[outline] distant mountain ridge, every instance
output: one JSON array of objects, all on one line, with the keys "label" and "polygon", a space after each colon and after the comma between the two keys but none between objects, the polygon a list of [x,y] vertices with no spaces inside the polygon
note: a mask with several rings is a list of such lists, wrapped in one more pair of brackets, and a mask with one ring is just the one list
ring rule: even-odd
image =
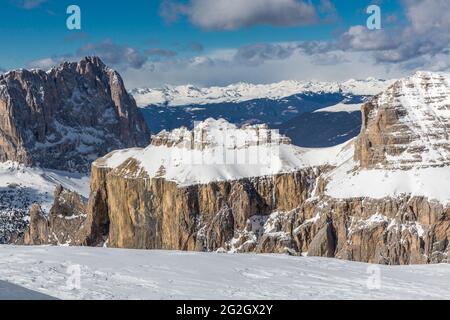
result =
[{"label": "distant mountain ridge", "polygon": [[[395,80],[382,80],[370,78],[366,80],[351,80],[344,82],[285,81],[266,85],[256,85],[244,83],[240,83],[224,87],[199,88],[191,85],[174,87],[167,87],[160,89],[135,89],[130,92],[138,103],[148,125],[153,132],[159,132],[163,130],[172,130],[182,126],[192,128],[195,121],[200,122],[210,118],[222,118],[237,125],[252,124],[266,124],[291,138],[294,144],[304,147],[326,147],[333,146],[346,141],[356,136],[359,131],[361,123],[361,114],[358,106],[367,101],[371,97],[387,88]],[[331,124],[328,128],[322,128],[326,123]],[[323,113],[313,113],[323,109]]]},{"label": "distant mountain ridge", "polygon": [[271,84],[261,84],[239,83],[233,84],[223,87],[198,87],[193,85],[175,86],[166,86],[162,88],[139,88],[129,91],[134,97],[139,107],[143,107],[151,105],[179,106],[190,105],[200,105],[222,103],[236,103],[258,99],[262,99],[279,100],[296,94],[307,93],[321,93],[325,94],[342,93],[343,95],[364,96],[371,96],[381,92],[396,80],[386,80],[371,78],[364,80],[357,80],[353,79],[343,82],[298,81],[293,80],[280,82]]}]

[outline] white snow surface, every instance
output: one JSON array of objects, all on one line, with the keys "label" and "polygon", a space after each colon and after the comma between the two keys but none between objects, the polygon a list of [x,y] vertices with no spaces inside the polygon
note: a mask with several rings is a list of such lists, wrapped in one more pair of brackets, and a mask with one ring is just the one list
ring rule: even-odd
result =
[{"label": "white snow surface", "polygon": [[[61,299],[245,299],[427,299],[450,299],[450,265],[380,266],[334,259],[310,257],[298,257],[283,255],[230,254],[164,251],[133,250],[81,247],[32,247],[0,246],[0,279],[25,288]],[[67,287],[69,277],[78,267],[80,271],[80,287],[75,289]],[[373,278],[373,274],[380,274],[379,281]]]},{"label": "white snow surface", "polygon": [[0,163],[0,189],[5,190],[12,190],[20,188],[28,193],[32,201],[40,203],[44,211],[48,212],[53,204],[53,195],[56,186],[60,184],[65,188],[77,192],[85,197],[89,197],[89,176],[87,175],[66,172],[62,171],[37,168],[32,168],[13,162]]},{"label": "white snow surface", "polygon": [[[215,181],[223,181],[265,176],[269,176],[297,171],[302,168],[319,166],[326,164],[337,165],[343,145],[330,148],[314,149],[303,148],[283,142],[284,137],[280,135],[275,131],[260,128],[257,132],[255,126],[243,128],[238,128],[222,119],[218,120],[209,119],[197,125],[193,132],[186,129],[176,129],[167,135],[171,141],[180,141],[175,146],[158,145],[160,146],[151,145],[144,149],[137,148],[115,151],[94,163],[94,165],[116,168],[132,158],[138,161],[142,170],[146,173],[149,178],[164,178],[169,181],[173,181],[182,186],[204,184]],[[141,170],[130,173],[130,177],[141,174]],[[266,139],[268,133],[271,137],[270,141]]]},{"label": "white snow surface", "polygon": [[280,99],[297,94],[312,92],[313,93],[334,93],[341,92],[346,94],[372,96],[381,92],[394,82],[394,80],[382,80],[371,78],[364,80],[358,80],[352,79],[342,83],[336,82],[302,81],[283,81],[278,83],[268,84],[260,84],[238,83],[223,87],[209,87],[203,88],[192,85],[174,86],[168,85],[162,88],[141,88],[132,90],[131,93],[134,97],[139,107],[144,107],[150,105],[166,105],[170,106],[193,105],[199,105],[230,102],[241,102],[256,99]]},{"label": "white snow surface", "polygon": [[348,104],[340,103],[335,105],[317,110],[314,112],[345,112],[350,113],[352,112],[361,111],[361,108],[362,104]]},{"label": "white snow surface", "polygon": [[343,199],[365,197],[376,199],[380,199],[386,197],[397,197],[402,195],[417,196],[422,196],[426,197],[430,200],[435,200],[445,205],[450,204],[450,166],[422,168],[413,168],[408,170],[364,169],[357,169],[358,164],[354,162],[352,157],[349,158],[326,176],[329,181],[326,188],[325,193],[334,198]]}]

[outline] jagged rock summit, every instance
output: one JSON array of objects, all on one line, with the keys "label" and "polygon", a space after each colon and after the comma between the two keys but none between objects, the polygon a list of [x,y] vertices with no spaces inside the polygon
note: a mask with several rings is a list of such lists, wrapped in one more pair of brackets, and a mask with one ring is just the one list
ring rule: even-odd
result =
[{"label": "jagged rock summit", "polygon": [[34,166],[71,171],[89,172],[92,161],[113,150],[123,148],[149,145],[150,133],[133,99],[126,91],[120,75],[115,71],[109,68],[97,57],[87,57],[78,62],[66,62],[45,72],[41,70],[14,70],[0,76],[0,161],[12,161]]}]

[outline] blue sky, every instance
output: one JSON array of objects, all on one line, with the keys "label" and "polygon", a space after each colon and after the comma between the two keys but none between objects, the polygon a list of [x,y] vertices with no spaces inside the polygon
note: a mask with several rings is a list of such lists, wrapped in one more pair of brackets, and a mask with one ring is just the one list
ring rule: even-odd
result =
[{"label": "blue sky", "polygon": [[[88,0],[0,0],[0,36],[4,50],[0,50],[0,68],[4,70],[23,67],[49,67],[63,60],[75,60],[83,55],[98,54],[130,79],[131,86],[173,84],[188,82],[204,85],[224,84],[236,81],[267,82],[298,77],[288,73],[268,77],[270,70],[261,71],[271,63],[288,62],[297,52],[293,45],[313,43],[334,44],[333,48],[307,53],[308,59],[314,59],[317,53],[319,61],[332,58],[343,63],[355,59],[354,55],[360,54],[358,61],[370,55],[375,57],[367,69],[367,76],[386,76],[399,74],[400,63],[405,70],[427,65],[416,61],[417,56],[397,61],[389,61],[400,55],[404,56],[398,43],[396,49],[388,33],[401,32],[414,25],[409,9],[418,4],[417,0],[348,0],[342,1],[320,0],[251,0],[237,2],[225,7],[219,5],[226,0],[132,0],[126,1]],[[383,28],[374,40],[375,33],[370,34],[365,30],[351,30],[356,26],[365,26],[367,17],[366,8],[375,3],[382,8]],[[74,3],[82,9],[82,31],[71,31],[66,28],[66,7]],[[338,44],[345,36],[350,39],[352,50],[343,49]],[[327,74],[323,71],[323,77],[332,79],[339,78],[337,70]],[[360,44],[363,40],[371,43],[383,42],[376,48]],[[441,54],[445,48],[440,48],[429,54]],[[343,78],[353,75],[344,71]],[[435,33],[446,27],[439,25]],[[223,80],[218,76],[225,69]],[[270,11],[268,5],[274,6]]]}]

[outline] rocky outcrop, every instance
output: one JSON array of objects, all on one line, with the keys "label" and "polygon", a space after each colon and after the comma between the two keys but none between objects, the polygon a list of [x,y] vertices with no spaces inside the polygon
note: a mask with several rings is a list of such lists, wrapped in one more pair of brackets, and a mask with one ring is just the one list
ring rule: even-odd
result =
[{"label": "rocky outcrop", "polygon": [[86,200],[76,193],[65,189],[61,186],[57,186],[54,196],[55,199],[49,215],[46,215],[37,204],[34,204],[30,212],[30,223],[23,239],[23,244],[28,245],[40,245],[44,244],[65,245],[82,245],[86,244],[86,229],[85,224],[87,216],[87,205]]},{"label": "rocky outcrop", "polygon": [[[305,193],[306,197],[299,197],[296,204],[286,204],[272,201],[271,193],[280,181],[296,179],[298,185],[307,190],[311,187],[305,181],[313,181],[308,171],[294,175],[282,175],[273,179],[260,179],[215,183],[207,185],[177,188],[175,184],[161,179],[149,181],[132,181],[122,180],[110,172],[105,175],[108,194],[105,199],[97,195],[94,202],[90,203],[88,219],[83,215],[76,219],[67,219],[74,216],[72,212],[64,216],[56,213],[58,208],[70,210],[77,207],[73,202],[68,205],[60,205],[74,196],[64,192],[63,201],[58,197],[48,223],[49,232],[45,234],[47,220],[41,216],[32,215],[31,227],[26,237],[34,239],[30,244],[56,243],[85,244],[97,246],[106,244],[111,247],[149,249],[163,249],[273,253],[285,253],[303,255],[335,257],[357,261],[386,264],[449,263],[450,243],[450,207],[421,197],[409,197],[377,199],[335,199],[323,196],[308,200],[309,192]],[[106,212],[104,219],[95,220],[96,212]],[[278,199],[294,197],[288,189]],[[52,235],[61,236],[52,240]]]},{"label": "rocky outcrop", "polygon": [[49,235],[50,229],[49,222],[45,214],[42,210],[38,204],[33,204],[30,211],[30,218],[29,227],[24,236],[23,243],[27,245],[41,245],[49,243]]},{"label": "rocky outcrop", "polygon": [[334,257],[335,251],[336,240],[335,239],[334,229],[332,223],[328,222],[325,226],[320,229],[320,230],[314,237],[311,241],[308,247],[308,256],[317,256]]},{"label": "rocky outcrop", "polygon": [[115,71],[105,66],[98,57],[88,57],[77,63],[66,62],[46,72],[39,70],[17,70],[0,75],[0,161],[14,161],[28,165],[35,165],[47,168],[75,171],[88,172],[92,161],[115,149],[147,145],[150,140],[149,132],[133,98],[127,93],[120,75]]},{"label": "rocky outcrop", "polygon": [[[325,226],[334,230],[335,248],[333,256],[356,261],[387,264],[406,264],[448,262],[448,255],[450,247],[443,247],[436,251],[435,244],[448,241],[450,234],[450,207],[434,202],[422,197],[410,197],[406,196],[397,198],[373,199],[364,198],[339,200],[327,198],[309,202],[300,210],[307,216],[304,218],[314,217],[314,223],[308,222],[302,222],[303,217],[298,221],[293,234],[301,251],[308,251],[312,248],[304,245],[304,240],[320,234]],[[441,259],[434,258],[438,252],[442,254]],[[331,244],[333,241],[324,241],[323,243]]]},{"label": "rocky outcrop", "polygon": [[[324,196],[313,200],[308,200],[299,208],[290,212],[276,212],[269,216],[252,216],[251,221],[260,221],[251,228],[237,231],[234,239],[227,244],[226,250],[241,252],[286,252],[305,255],[335,257],[357,261],[386,264],[408,264],[449,262],[450,208],[421,197],[411,197],[376,199],[361,198],[357,199],[335,199]],[[267,246],[267,243],[279,245]]]},{"label": "rocky outcrop", "polygon": [[356,146],[355,158],[360,164],[362,168],[409,169],[413,167],[428,167],[450,165],[450,119],[448,115],[450,110],[450,82],[448,77],[442,74],[419,72],[410,77],[397,81],[387,90],[376,96],[362,107],[362,128]]}]

